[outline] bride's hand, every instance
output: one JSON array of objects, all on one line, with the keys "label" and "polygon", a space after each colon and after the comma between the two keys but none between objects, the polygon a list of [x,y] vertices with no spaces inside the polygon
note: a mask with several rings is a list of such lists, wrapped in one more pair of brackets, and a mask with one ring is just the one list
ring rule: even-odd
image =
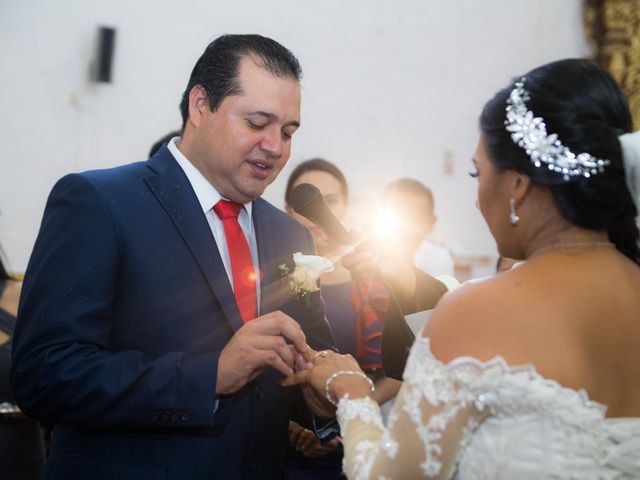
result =
[{"label": "bride's hand", "polygon": [[330,384],[329,394],[333,402],[339,399],[347,392],[352,399],[366,396],[371,393],[370,385],[355,359],[350,355],[341,355],[329,350],[325,350],[318,352],[310,349],[304,354],[309,368],[295,373],[284,379],[281,385],[286,386],[301,384],[306,384],[310,386],[320,395],[325,396],[327,380],[337,372],[357,372],[357,374],[341,374],[334,377]]}]

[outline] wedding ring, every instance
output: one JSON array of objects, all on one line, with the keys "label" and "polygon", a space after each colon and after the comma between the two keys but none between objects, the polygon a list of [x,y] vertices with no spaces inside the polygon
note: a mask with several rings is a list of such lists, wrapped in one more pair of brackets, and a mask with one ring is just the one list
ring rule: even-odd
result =
[{"label": "wedding ring", "polygon": [[328,355],[328,351],[327,350],[323,350],[323,351],[316,352],[316,353],[313,358],[313,362],[314,361],[319,357],[323,357],[323,358],[327,356]]}]

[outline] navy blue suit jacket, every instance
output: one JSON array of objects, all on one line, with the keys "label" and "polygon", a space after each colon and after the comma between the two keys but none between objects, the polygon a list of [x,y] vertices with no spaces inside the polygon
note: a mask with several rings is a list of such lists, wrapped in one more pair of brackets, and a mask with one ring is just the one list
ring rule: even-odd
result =
[{"label": "navy blue suit jacket", "polygon": [[[14,343],[12,386],[19,404],[29,416],[56,424],[46,478],[165,479],[280,478],[294,391],[277,385],[281,375],[269,367],[258,378],[233,395],[221,397],[214,415],[216,375],[219,353],[242,323],[229,281],[208,223],[186,176],[165,146],[149,160],[117,168],[69,175],[60,180],[52,190],[25,277]],[[295,299],[277,269],[297,251],[310,254],[316,250],[307,229],[262,199],[255,200],[252,212],[262,277],[260,313],[282,310],[300,323],[310,344],[318,349],[334,346],[318,291],[305,300]]]}]

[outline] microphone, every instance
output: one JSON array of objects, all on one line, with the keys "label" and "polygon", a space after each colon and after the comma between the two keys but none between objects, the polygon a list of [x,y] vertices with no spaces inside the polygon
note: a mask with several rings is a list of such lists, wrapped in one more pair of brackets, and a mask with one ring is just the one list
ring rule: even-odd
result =
[{"label": "microphone", "polygon": [[[415,336],[406,322],[403,311],[394,293],[379,268],[375,267],[372,278],[376,278],[386,286],[389,293],[389,301],[381,343],[381,351],[383,367],[386,376],[401,380],[408,356],[409,350],[414,341]],[[318,188],[308,183],[303,183],[293,189],[290,198],[290,205],[294,211],[303,216],[318,226],[336,243],[347,245],[355,245],[356,241],[329,209],[326,204],[322,195]]]},{"label": "microphone", "polygon": [[303,216],[318,226],[329,236],[331,240],[339,244],[346,245],[353,245],[357,242],[337,218],[333,214],[326,204],[322,195],[318,188],[311,184],[307,183],[302,183],[293,189],[290,196],[290,205],[295,212]]}]

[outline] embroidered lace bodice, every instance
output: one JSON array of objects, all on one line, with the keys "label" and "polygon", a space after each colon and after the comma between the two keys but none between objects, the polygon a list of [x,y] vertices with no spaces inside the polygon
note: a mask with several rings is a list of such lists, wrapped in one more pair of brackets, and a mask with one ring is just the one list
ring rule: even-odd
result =
[{"label": "embroidered lace bodice", "polygon": [[459,357],[445,366],[432,355],[428,339],[420,336],[413,345],[404,374],[404,382],[385,428],[377,404],[369,398],[350,400],[347,395],[339,402],[337,415],[341,427],[345,449],[344,470],[350,479],[441,478],[474,479],[595,479],[616,480],[640,478],[640,418],[605,419],[605,406],[589,400],[585,392],[568,389],[539,375],[532,366],[511,367],[499,356],[485,363],[470,357]]}]

